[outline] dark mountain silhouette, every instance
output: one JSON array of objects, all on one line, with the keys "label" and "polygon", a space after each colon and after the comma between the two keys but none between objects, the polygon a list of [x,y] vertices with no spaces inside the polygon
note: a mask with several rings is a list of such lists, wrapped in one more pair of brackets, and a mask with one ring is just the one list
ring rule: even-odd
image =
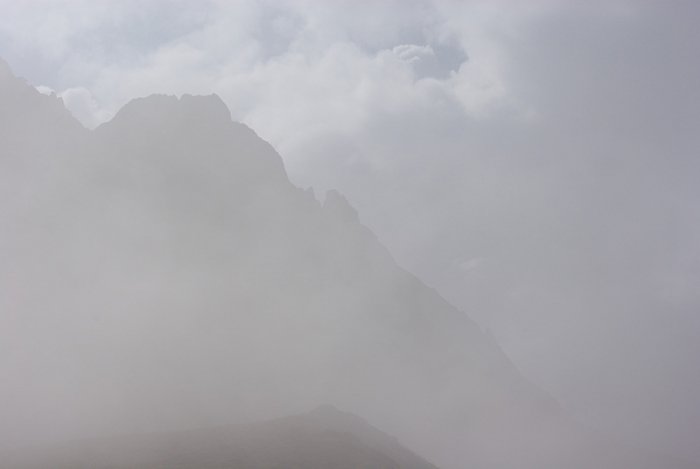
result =
[{"label": "dark mountain silhouette", "polygon": [[399,266],[340,194],[331,191],[322,202],[288,182],[280,155],[246,126],[232,121],[228,110],[219,97],[155,96],[131,101],[109,122],[90,132],[79,126],[55,96],[42,96],[0,64],[0,322],[0,369],[6,371],[0,391],[0,436],[7,446],[120,433],[158,432],[272,418],[330,403],[365,417],[443,468],[682,468],[684,463],[611,444],[573,423],[548,396],[522,377],[492,340],[467,317]]},{"label": "dark mountain silhouette", "polygon": [[373,427],[360,418],[326,405],[306,414],[263,422],[166,433],[133,435],[106,439],[75,441],[60,447],[27,453],[4,455],[5,467],[20,469],[65,469],[82,467],[91,468],[142,468],[146,469],[167,468],[201,468],[270,469],[279,468],[322,469],[437,469],[433,465],[401,446],[396,440]]}]

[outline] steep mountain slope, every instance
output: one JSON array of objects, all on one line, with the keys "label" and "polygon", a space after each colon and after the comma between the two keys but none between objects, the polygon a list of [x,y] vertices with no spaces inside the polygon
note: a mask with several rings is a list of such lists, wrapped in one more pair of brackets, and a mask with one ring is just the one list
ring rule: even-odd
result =
[{"label": "steep mountain slope", "polygon": [[275,468],[324,469],[354,469],[359,467],[367,469],[437,469],[433,465],[404,448],[393,438],[374,428],[358,417],[330,407],[322,407],[308,413],[259,423],[157,434],[130,435],[117,438],[77,441],[57,448],[18,454],[8,453],[2,455],[4,467],[19,469],[53,469],[85,467],[94,468],[200,468],[271,469]]},{"label": "steep mountain slope", "polygon": [[0,437],[9,444],[121,433],[170,430],[271,418],[330,403],[364,416],[442,467],[519,468],[629,468],[685,467],[674,462],[609,445],[570,422],[550,398],[522,378],[499,349],[475,324],[394,262],[342,196],[331,191],[320,205],[311,193],[290,185],[279,155],[247,127],[231,121],[229,111],[218,97],[154,96],[132,101],[110,122],[91,132],[81,129],[54,97],[42,96],[1,68],[0,177],[5,196],[0,201],[0,366],[7,378],[0,390]]}]

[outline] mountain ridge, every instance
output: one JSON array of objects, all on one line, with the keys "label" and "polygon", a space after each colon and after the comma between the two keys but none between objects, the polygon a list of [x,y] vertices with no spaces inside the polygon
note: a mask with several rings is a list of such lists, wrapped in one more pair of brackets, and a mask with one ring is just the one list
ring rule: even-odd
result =
[{"label": "mountain ridge", "polygon": [[82,467],[138,468],[175,467],[235,467],[239,469],[258,469],[278,467],[321,468],[375,468],[436,469],[433,465],[401,446],[396,439],[375,428],[359,417],[330,406],[323,406],[306,413],[262,422],[178,431],[162,434],[125,435],[106,439],[94,439],[75,441],[57,448],[35,449],[30,456],[26,452],[2,454],[4,468],[13,469],[67,468]]}]

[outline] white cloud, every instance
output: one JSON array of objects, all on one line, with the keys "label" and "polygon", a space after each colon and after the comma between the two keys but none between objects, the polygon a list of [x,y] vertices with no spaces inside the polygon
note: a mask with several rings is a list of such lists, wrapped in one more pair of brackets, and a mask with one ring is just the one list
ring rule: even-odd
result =
[{"label": "white cloud", "polygon": [[50,95],[55,94],[55,90],[47,86],[41,85],[35,87],[37,91],[41,93],[42,94],[50,96]]},{"label": "white cloud", "polygon": [[108,111],[101,109],[98,103],[89,90],[81,87],[70,88],[58,93],[67,109],[87,128],[93,128],[103,122],[108,120],[113,116]]},{"label": "white cloud", "polygon": [[[343,10],[317,3],[297,2],[270,5],[253,2],[215,2],[201,6],[201,21],[186,22],[170,9],[149,7],[141,9],[137,3],[109,4],[116,11],[111,19],[105,6],[48,5],[55,13],[38,20],[26,8],[14,7],[14,21],[0,22],[0,29],[26,47],[46,51],[63,66],[51,83],[67,83],[57,89],[88,88],[106,109],[91,105],[81,107],[80,121],[95,123],[112,114],[129,99],[156,92],[177,94],[218,91],[230,105],[235,116],[257,126],[262,133],[279,145],[298,138],[301,128],[314,129],[335,126],[334,132],[347,129],[348,121],[359,119],[367,106],[402,113],[406,102],[419,102],[437,88],[463,104],[466,112],[477,115],[497,101],[507,99],[507,92],[496,67],[481,66],[484,61],[450,65],[456,73],[436,78],[445,68],[435,53],[432,42],[439,47],[451,33],[444,30],[446,21],[435,6],[427,2],[415,2],[400,9],[394,0],[372,4],[349,4]],[[153,30],[182,30],[183,34],[172,36],[166,33],[140,37],[142,23],[149,24]],[[30,40],[19,32],[15,24],[20,24],[23,29],[45,31]],[[434,78],[430,85],[416,83],[421,78]],[[180,16],[191,14],[191,8],[184,8]],[[90,109],[96,113],[90,117],[86,114]]]},{"label": "white cloud", "polygon": [[393,52],[402,60],[406,61],[408,63],[412,63],[419,62],[423,59],[427,58],[434,57],[435,53],[430,45],[423,45],[423,46],[412,44],[403,44],[393,48]]}]

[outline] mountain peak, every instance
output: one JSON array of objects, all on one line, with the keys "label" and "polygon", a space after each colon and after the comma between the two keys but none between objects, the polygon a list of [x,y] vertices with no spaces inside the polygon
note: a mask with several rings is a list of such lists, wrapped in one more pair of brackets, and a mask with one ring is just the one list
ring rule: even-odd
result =
[{"label": "mountain peak", "polygon": [[194,95],[186,94],[179,98],[173,95],[154,94],[146,97],[134,99],[121,108],[113,120],[117,122],[124,121],[137,122],[141,125],[155,124],[160,125],[166,122],[176,122],[185,121],[189,124],[214,125],[231,124],[231,115],[229,109],[220,97],[216,94],[206,95]]},{"label": "mountain peak", "polygon": [[219,95],[215,94],[205,95],[196,95],[184,94],[180,99],[180,104],[187,110],[198,116],[207,116],[222,120],[231,121],[231,115],[229,109]]}]

